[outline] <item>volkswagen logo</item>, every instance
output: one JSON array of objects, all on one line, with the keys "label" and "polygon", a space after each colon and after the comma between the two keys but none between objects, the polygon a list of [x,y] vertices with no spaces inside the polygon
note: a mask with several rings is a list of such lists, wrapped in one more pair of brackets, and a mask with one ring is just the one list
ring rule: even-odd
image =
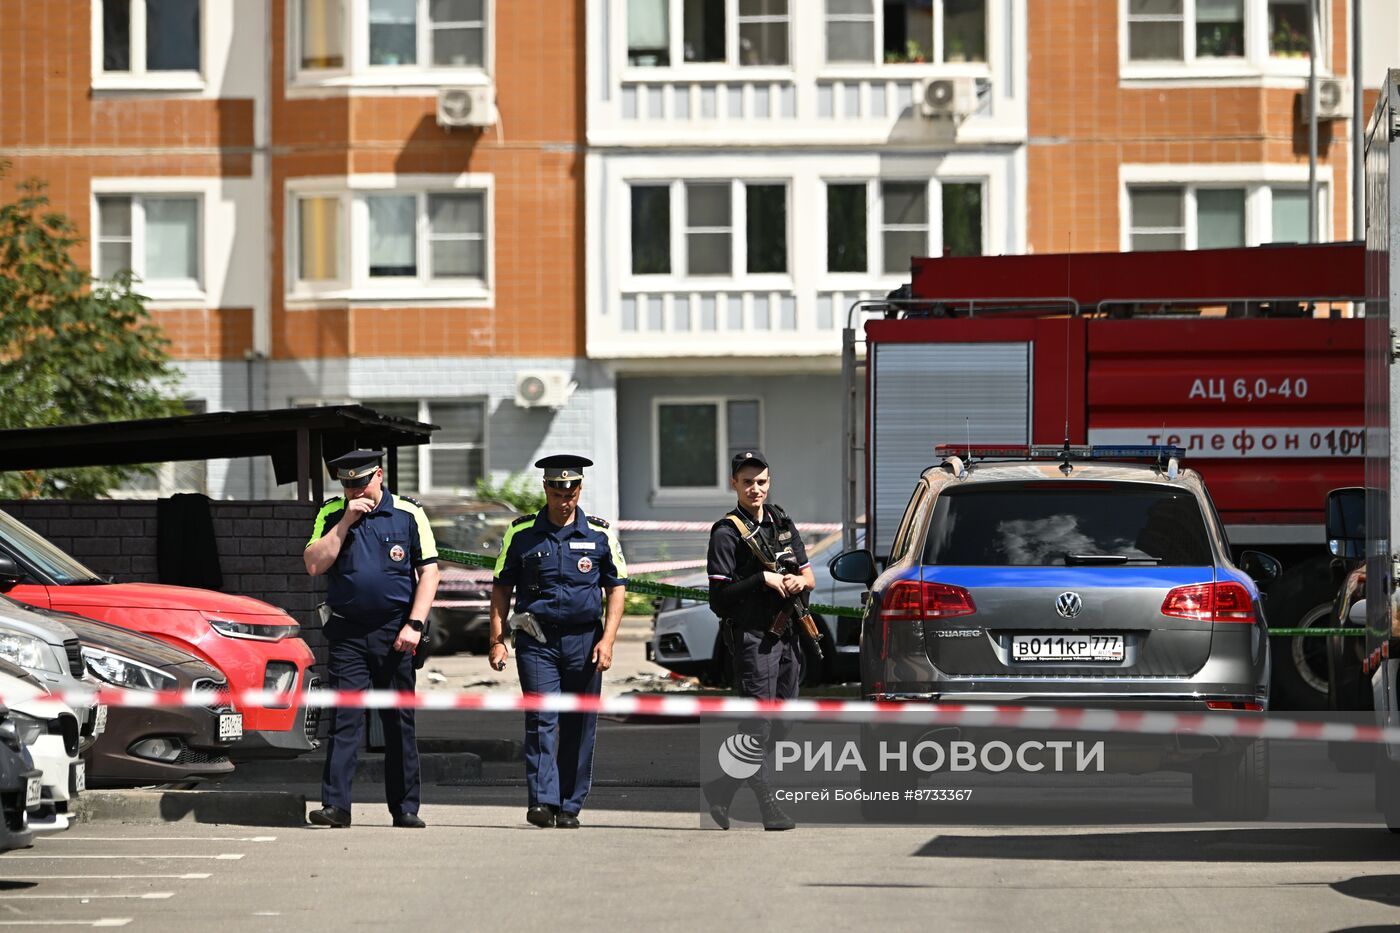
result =
[{"label": "volkswagen logo", "polygon": [[1060,616],[1068,619],[1077,617],[1083,608],[1082,600],[1079,594],[1074,592],[1063,592],[1056,599],[1056,611]]}]

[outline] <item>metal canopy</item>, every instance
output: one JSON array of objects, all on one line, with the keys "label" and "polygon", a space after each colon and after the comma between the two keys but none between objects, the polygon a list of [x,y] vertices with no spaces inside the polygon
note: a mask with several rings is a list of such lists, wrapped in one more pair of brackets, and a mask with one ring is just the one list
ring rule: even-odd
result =
[{"label": "metal canopy", "polygon": [[323,496],[324,461],[356,448],[385,448],[390,488],[397,481],[396,447],[427,444],[437,426],[383,414],[358,404],[333,406],[234,412],[217,412],[176,417],[42,428],[0,430],[0,471],[270,456],[278,485],[297,481],[297,500],[319,501]]}]

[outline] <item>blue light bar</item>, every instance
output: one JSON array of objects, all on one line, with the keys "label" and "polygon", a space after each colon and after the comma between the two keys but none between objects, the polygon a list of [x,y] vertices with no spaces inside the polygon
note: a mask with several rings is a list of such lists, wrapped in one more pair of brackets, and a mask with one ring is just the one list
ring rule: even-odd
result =
[{"label": "blue light bar", "polygon": [[1095,459],[1107,459],[1174,458],[1181,459],[1185,457],[1186,450],[1177,446],[1155,445],[1131,446],[1117,446],[1095,445],[1089,448],[1091,457]]},{"label": "blue light bar", "polygon": [[1127,446],[1093,445],[1035,445],[1029,446],[1007,445],[978,445],[940,444],[935,447],[935,455],[945,458],[952,456],[988,459],[1061,460],[1067,458],[1075,460],[1164,460],[1170,458],[1184,459],[1186,451],[1178,446],[1153,445]]}]

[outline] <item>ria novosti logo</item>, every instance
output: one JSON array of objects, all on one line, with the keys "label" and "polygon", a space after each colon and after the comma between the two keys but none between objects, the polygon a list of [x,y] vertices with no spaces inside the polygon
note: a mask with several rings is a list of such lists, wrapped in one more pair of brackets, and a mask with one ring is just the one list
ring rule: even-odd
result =
[{"label": "ria novosti logo", "polygon": [[764,755],[763,745],[758,737],[744,733],[736,733],[725,740],[719,748],[718,759],[722,771],[728,776],[736,780],[746,780],[757,774],[762,766]]}]

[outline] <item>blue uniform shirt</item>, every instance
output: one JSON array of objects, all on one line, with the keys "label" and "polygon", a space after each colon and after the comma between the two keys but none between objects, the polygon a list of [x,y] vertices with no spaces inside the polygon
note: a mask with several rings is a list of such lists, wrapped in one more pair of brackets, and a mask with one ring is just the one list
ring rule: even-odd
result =
[{"label": "blue uniform shirt", "polygon": [[[328,572],[328,604],[339,615],[358,622],[373,623],[404,617],[411,607],[416,581],[415,569],[438,561],[436,547],[426,514],[415,500],[389,493],[386,489],[375,509],[365,514],[349,531],[336,560]],[[341,518],[346,502],[343,496],[326,501],[317,516],[308,546],[316,541]]]},{"label": "blue uniform shirt", "polygon": [[616,534],[606,521],[586,515],[578,508],[573,522],[561,528],[550,523],[544,509],[534,515],[521,516],[508,529],[495,567],[494,582],[514,587],[515,612],[528,612],[545,622],[557,625],[593,625],[603,619],[602,588],[626,584],[626,566]]}]

